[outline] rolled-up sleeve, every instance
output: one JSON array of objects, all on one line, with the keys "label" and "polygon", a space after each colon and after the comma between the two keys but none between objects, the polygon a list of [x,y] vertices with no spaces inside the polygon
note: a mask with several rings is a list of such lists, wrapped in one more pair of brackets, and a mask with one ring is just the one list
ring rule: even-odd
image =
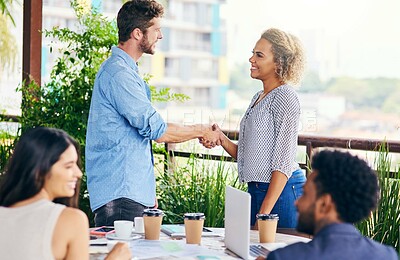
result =
[{"label": "rolled-up sleeve", "polygon": [[120,71],[115,76],[110,79],[110,86],[114,90],[108,92],[110,96],[109,98],[112,104],[120,114],[122,116],[127,120],[132,127],[136,128],[139,134],[145,138],[149,138],[151,141],[159,138],[166,132],[167,125],[160,115],[152,105],[150,100],[146,93],[146,89],[148,86],[142,81],[138,75],[133,75],[124,71]]},{"label": "rolled-up sleeve", "polygon": [[274,118],[274,125],[276,141],[271,159],[273,171],[279,171],[286,175],[289,179],[291,177],[293,168],[293,162],[296,157],[299,121],[300,117],[300,104],[297,95],[293,92],[288,91],[283,93],[279,93],[275,98],[272,109]]}]

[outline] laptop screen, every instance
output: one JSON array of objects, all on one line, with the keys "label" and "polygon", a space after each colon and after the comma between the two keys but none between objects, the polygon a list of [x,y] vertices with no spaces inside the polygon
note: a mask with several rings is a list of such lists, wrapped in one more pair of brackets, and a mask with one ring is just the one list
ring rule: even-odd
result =
[{"label": "laptop screen", "polygon": [[225,245],[228,249],[244,259],[249,259],[250,232],[250,213],[251,197],[249,193],[239,190],[230,186],[226,186],[225,209]]}]

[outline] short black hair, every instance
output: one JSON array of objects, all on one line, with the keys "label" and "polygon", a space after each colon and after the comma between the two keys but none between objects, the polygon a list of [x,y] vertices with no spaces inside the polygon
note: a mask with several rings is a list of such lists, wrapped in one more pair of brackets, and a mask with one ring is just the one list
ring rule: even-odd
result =
[{"label": "short black hair", "polygon": [[379,186],[376,172],[368,166],[367,162],[347,152],[324,150],[313,156],[311,165],[316,174],[314,181],[316,185],[317,193],[317,197],[326,194],[330,194],[336,206],[340,219],[345,222],[351,223],[355,223],[369,216],[372,210],[376,208],[379,198]]},{"label": "short black hair", "polygon": [[140,29],[144,34],[147,29],[153,25],[151,21],[153,18],[157,18],[162,16],[164,12],[163,6],[154,0],[132,0],[126,2],[121,8],[118,13],[117,20],[118,34],[119,38],[119,42],[125,42],[130,39],[130,35],[132,31],[136,28]]}]

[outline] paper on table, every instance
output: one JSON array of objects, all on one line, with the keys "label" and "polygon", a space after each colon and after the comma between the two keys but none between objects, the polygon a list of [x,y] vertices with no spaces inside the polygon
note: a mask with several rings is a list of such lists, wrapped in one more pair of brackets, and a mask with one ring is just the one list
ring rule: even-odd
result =
[{"label": "paper on table", "polygon": [[201,258],[208,257],[212,257],[212,259],[221,259],[227,257],[222,252],[211,250],[205,247],[197,245],[191,245],[187,244],[183,241],[163,241],[137,240],[131,242],[132,255],[138,258],[142,259],[160,257],[170,256],[181,257],[196,257]]}]

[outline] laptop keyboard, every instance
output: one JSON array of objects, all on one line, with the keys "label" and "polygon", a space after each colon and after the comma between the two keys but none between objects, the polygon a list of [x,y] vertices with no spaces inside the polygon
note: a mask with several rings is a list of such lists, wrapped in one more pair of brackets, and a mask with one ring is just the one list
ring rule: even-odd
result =
[{"label": "laptop keyboard", "polygon": [[260,245],[250,245],[250,255],[254,257],[260,256],[264,256],[268,255],[268,254],[270,251],[262,246]]}]

